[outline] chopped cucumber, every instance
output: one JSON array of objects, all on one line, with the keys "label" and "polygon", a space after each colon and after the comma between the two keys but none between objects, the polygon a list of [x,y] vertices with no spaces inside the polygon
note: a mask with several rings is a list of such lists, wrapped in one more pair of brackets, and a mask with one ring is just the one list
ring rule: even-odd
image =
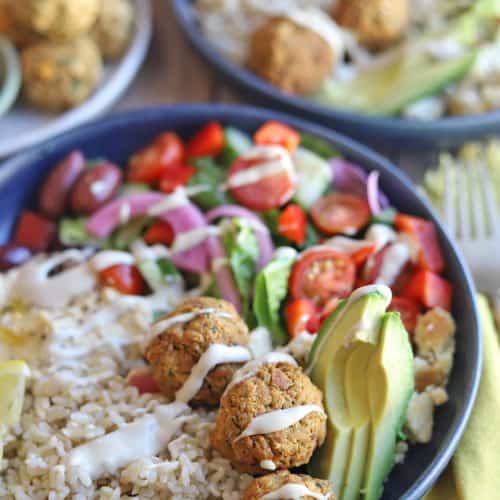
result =
[{"label": "chopped cucumber", "polygon": [[248,151],[253,145],[251,137],[242,131],[233,127],[228,127],[224,129],[225,147],[218,159],[219,159],[224,166],[228,167],[239,157]]},{"label": "chopped cucumber", "polygon": [[143,260],[138,264],[138,268],[141,274],[144,278],[149,286],[154,292],[179,279],[180,275],[175,266],[169,259],[160,259],[158,260]]},{"label": "chopped cucumber", "polygon": [[144,183],[125,183],[121,189],[120,194],[122,196],[127,196],[136,194],[140,194],[148,192],[152,191],[151,190],[150,186]]},{"label": "chopped cucumber", "polygon": [[87,218],[63,218],[59,224],[59,239],[65,246],[72,247],[92,246],[98,248],[107,246],[107,240],[97,240],[88,233],[85,226],[86,226]]},{"label": "chopped cucumber", "polygon": [[396,209],[392,207],[388,207],[388,208],[382,211],[378,214],[372,216],[370,223],[373,224],[382,224],[392,226],[394,225],[394,220],[397,213]]},{"label": "chopped cucumber", "polygon": [[308,209],[320,198],[331,185],[333,176],[331,167],[327,161],[311,151],[300,146],[293,155],[292,159],[297,177],[297,188],[294,199],[299,204]]}]

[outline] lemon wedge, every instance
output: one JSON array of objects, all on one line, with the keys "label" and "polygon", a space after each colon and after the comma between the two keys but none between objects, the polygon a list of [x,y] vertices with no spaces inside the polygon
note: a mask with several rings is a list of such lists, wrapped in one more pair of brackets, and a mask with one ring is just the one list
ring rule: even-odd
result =
[{"label": "lemon wedge", "polygon": [[26,380],[30,373],[28,365],[24,361],[15,360],[11,361],[0,362],[0,460],[3,452],[2,439],[8,428],[19,423],[21,415],[24,399]]}]

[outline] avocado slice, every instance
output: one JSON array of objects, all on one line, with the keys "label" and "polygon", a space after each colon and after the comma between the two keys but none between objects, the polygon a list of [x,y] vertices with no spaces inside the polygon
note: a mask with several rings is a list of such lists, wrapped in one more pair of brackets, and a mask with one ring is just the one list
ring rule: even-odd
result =
[{"label": "avocado slice", "polygon": [[366,377],[370,361],[376,349],[375,345],[364,342],[359,342],[354,347],[345,366],[345,390],[353,431],[348,466],[346,472],[344,488],[341,495],[344,500],[355,500],[359,498],[363,481],[371,429],[368,388],[366,382]]},{"label": "avocado slice", "polygon": [[442,60],[434,60],[421,51],[407,54],[403,51],[388,63],[369,67],[360,72],[354,79],[340,82],[332,79],[325,81],[323,88],[312,98],[321,104],[357,111],[368,114],[385,115],[389,116],[398,114],[408,105],[425,97],[437,94],[450,84],[460,79],[469,72],[475,60],[477,51],[471,50],[457,58]]},{"label": "avocado slice", "polygon": [[408,334],[405,329],[398,313],[391,312],[385,314],[382,319],[379,342],[376,351],[370,360],[366,379],[368,387],[371,425],[369,444],[364,477],[363,489],[365,500],[377,500],[381,495],[384,482],[394,463],[396,442],[399,433],[404,423],[410,398],[414,391],[413,356]]},{"label": "avocado slice", "polygon": [[[377,342],[381,317],[389,305],[391,297],[390,290],[386,287],[378,285],[361,288],[353,293],[349,299],[341,304],[323,325],[313,346],[309,359],[309,372],[313,381],[324,391],[328,422],[327,440],[320,450],[314,455],[309,467],[313,475],[330,479],[338,496],[343,490],[347,479],[349,491],[359,490],[360,476],[364,463],[359,464],[358,456],[364,457],[366,453],[368,431],[367,427],[368,399],[359,386],[364,385],[363,381],[367,370],[368,358],[365,345],[373,350]],[[364,429],[366,439],[361,435],[353,438],[354,430]],[[357,455],[351,461],[351,449]],[[364,368],[358,365],[364,361]]]}]

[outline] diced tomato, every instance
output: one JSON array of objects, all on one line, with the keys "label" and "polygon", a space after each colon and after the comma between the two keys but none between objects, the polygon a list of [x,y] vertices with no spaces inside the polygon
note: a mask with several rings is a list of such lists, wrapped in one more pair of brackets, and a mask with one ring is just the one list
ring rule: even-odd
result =
[{"label": "diced tomato", "polygon": [[433,272],[424,270],[418,271],[410,278],[403,291],[403,296],[417,300],[428,308],[440,307],[446,310],[450,310],[452,298],[452,287],[451,283]]},{"label": "diced tomato", "polygon": [[353,235],[369,223],[370,216],[370,209],[366,200],[354,195],[343,193],[333,193],[324,196],[313,205],[310,212],[313,221],[317,228],[324,233],[331,235],[340,234]]},{"label": "diced tomato", "polygon": [[397,214],[394,221],[396,229],[409,235],[418,247],[419,251],[418,264],[420,268],[432,271],[436,273],[440,273],[444,270],[445,264],[443,255],[440,246],[438,236],[435,225],[431,222],[421,218],[403,214]]},{"label": "diced tomato", "polygon": [[159,187],[162,192],[169,193],[175,191],[178,187],[186,185],[190,178],[196,173],[196,169],[192,166],[188,165],[179,165],[166,171],[162,176],[159,183]]},{"label": "diced tomato", "polygon": [[133,295],[140,295],[144,294],[147,288],[145,281],[136,266],[125,264],[118,264],[109,267],[101,271],[99,275],[100,280],[104,285],[112,287],[124,294]]},{"label": "diced tomato", "polygon": [[278,229],[279,233],[289,240],[301,246],[305,242],[307,225],[307,218],[303,209],[298,205],[291,204],[284,209],[279,216],[278,221]]},{"label": "diced tomato", "polygon": [[300,143],[301,138],[299,133],[292,128],[282,123],[275,121],[269,121],[260,127],[254,134],[254,142],[258,145],[279,145],[293,153]]},{"label": "diced tomato", "polygon": [[189,140],[186,147],[186,154],[187,158],[210,156],[217,156],[224,148],[225,144],[224,131],[220,123],[213,121],[208,123]]},{"label": "diced tomato", "polygon": [[127,384],[130,386],[136,387],[139,393],[139,394],[150,393],[160,393],[161,389],[156,381],[153,376],[150,368],[147,367],[143,368],[138,368],[132,369],[129,373],[127,377]]},{"label": "diced tomato", "polygon": [[320,316],[320,324],[322,324],[336,309],[340,301],[340,297],[333,297],[327,301],[322,310]]},{"label": "diced tomato", "polygon": [[144,241],[149,245],[162,244],[166,246],[170,246],[173,242],[175,237],[174,231],[169,223],[162,221],[157,221],[151,226],[147,229],[143,237]]},{"label": "diced tomato", "polygon": [[321,308],[333,297],[344,297],[350,294],[354,286],[356,271],[354,263],[349,256],[330,249],[323,249],[319,248],[306,251],[303,255],[295,264],[292,270],[289,282],[290,293],[293,299],[308,299]]},{"label": "diced tomato", "polygon": [[56,238],[57,229],[56,224],[43,216],[37,213],[30,211],[23,211],[18,220],[13,239],[18,244],[28,248],[34,253],[47,251]]},{"label": "diced tomato", "polygon": [[405,297],[400,297],[394,296],[391,303],[389,307],[389,311],[395,311],[400,313],[402,321],[406,329],[411,336],[414,332],[418,316],[421,313],[422,309],[421,305],[415,300]]},{"label": "diced tomato", "polygon": [[236,186],[231,186],[231,178],[236,174],[252,168],[257,168],[260,163],[270,161],[267,159],[254,159],[250,160],[239,158],[230,168],[228,181],[231,193],[239,203],[253,210],[260,211],[265,211],[275,209],[285,204],[290,200],[294,193],[295,185],[291,172],[284,167],[282,171],[264,177],[254,182]]},{"label": "diced tomato", "polygon": [[318,316],[318,311],[315,305],[312,301],[305,299],[297,299],[288,303],[285,309],[285,313],[290,339],[305,331],[312,331],[308,328],[316,328],[312,332],[317,332],[319,325],[317,320]]},{"label": "diced tomato", "polygon": [[157,137],[150,145],[137,152],[130,158],[128,168],[127,177],[130,182],[149,183],[156,183],[168,169],[183,162],[185,154],[184,144],[178,135],[172,132],[166,132]]}]

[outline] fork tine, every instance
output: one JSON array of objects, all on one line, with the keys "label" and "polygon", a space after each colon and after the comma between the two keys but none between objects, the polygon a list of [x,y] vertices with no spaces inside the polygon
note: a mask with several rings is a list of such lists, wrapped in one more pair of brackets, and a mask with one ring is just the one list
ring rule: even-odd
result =
[{"label": "fork tine", "polygon": [[449,232],[452,237],[456,237],[456,224],[455,201],[456,196],[455,194],[454,171],[453,173],[454,168],[448,161],[445,166],[445,187],[442,205],[443,218]]},{"label": "fork tine", "polygon": [[471,201],[469,198],[469,190],[467,184],[467,174],[466,170],[470,167],[466,163],[455,170],[457,178],[456,183],[456,187],[458,190],[459,199],[455,201],[458,206],[459,220],[459,237],[463,240],[470,240],[472,237],[470,219],[470,209]]},{"label": "fork tine", "polygon": [[484,163],[479,163],[478,168],[480,181],[482,185],[484,196],[486,214],[486,218],[488,219],[492,235],[498,235],[499,231],[499,226],[498,217],[499,215],[496,201],[492,186],[491,180],[486,170]]},{"label": "fork tine", "polygon": [[487,234],[487,228],[486,224],[483,200],[483,195],[481,191],[481,183],[477,166],[477,164],[469,164],[467,169],[470,200],[473,221],[475,232],[475,238],[480,240],[486,238]]}]

